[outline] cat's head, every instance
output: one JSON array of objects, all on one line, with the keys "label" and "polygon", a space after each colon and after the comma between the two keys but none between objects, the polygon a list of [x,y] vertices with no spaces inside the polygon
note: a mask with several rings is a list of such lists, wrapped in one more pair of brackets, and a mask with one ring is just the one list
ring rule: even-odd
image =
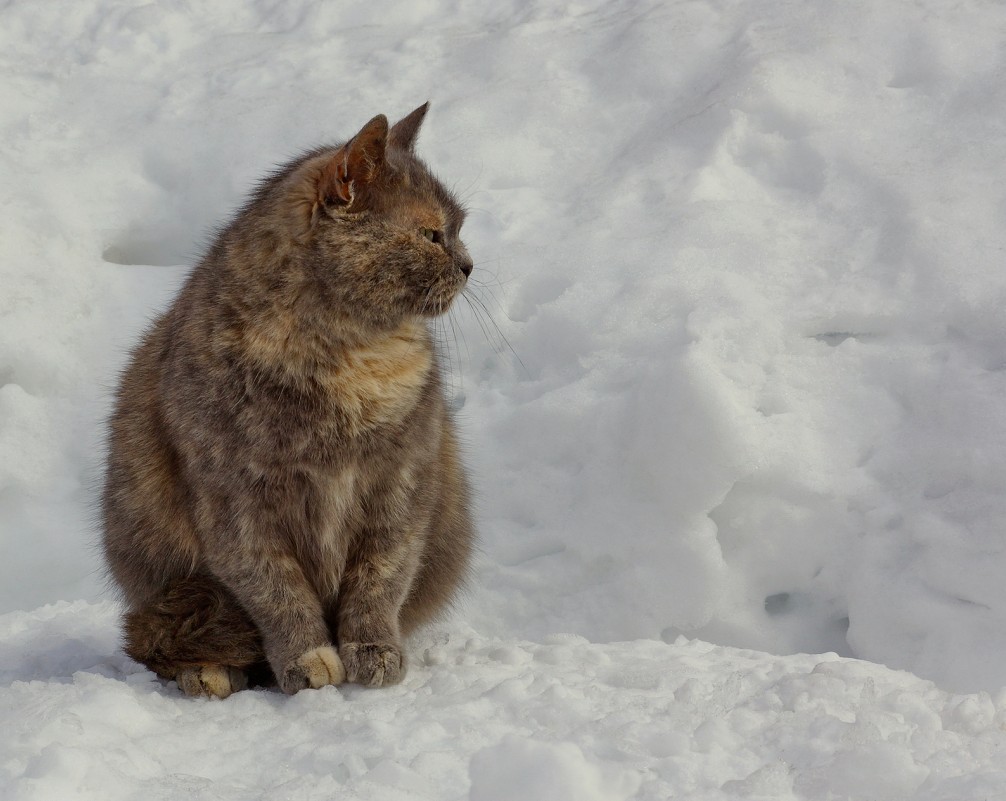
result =
[{"label": "cat's head", "polygon": [[410,317],[443,314],[463,288],[474,266],[459,233],[465,214],[456,197],[435,178],[414,152],[415,141],[429,104],[424,104],[390,128],[384,114],[372,118],[346,145],[309,154],[292,176],[303,246],[309,271],[341,314],[380,327],[393,326]]}]

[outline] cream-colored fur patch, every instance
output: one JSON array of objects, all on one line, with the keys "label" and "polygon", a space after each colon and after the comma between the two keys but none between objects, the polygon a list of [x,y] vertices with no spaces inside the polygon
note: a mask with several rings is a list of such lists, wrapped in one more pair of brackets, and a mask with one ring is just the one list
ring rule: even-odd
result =
[{"label": "cream-colored fur patch", "polygon": [[316,473],[316,479],[323,504],[321,512],[322,527],[317,541],[318,553],[314,564],[304,569],[310,570],[322,597],[335,596],[342,574],[348,541],[343,534],[357,502],[357,470],[353,467],[346,467],[336,474]]},{"label": "cream-colored fur patch", "polygon": [[176,681],[179,687],[186,695],[194,697],[206,697],[227,698],[231,693],[247,688],[247,679],[243,671],[236,668],[218,665],[206,665],[194,667],[184,668],[179,671],[176,677]]},{"label": "cream-colored fur patch", "polygon": [[337,364],[320,375],[319,380],[344,412],[357,433],[375,426],[401,420],[417,403],[432,366],[432,355],[422,323],[409,323],[391,334],[385,335],[366,344],[344,350]]},{"label": "cream-colored fur patch", "polygon": [[346,677],[346,673],[339,655],[332,646],[320,646],[305,653],[296,660],[296,664],[305,670],[309,686],[316,689],[328,685],[335,685],[343,683]]}]

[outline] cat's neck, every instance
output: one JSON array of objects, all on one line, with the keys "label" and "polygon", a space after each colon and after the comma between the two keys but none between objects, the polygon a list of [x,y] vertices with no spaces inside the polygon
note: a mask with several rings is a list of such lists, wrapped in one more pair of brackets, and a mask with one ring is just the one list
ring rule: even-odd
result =
[{"label": "cat's neck", "polygon": [[432,359],[432,345],[426,323],[418,318],[409,318],[394,326],[378,329],[343,318],[337,312],[303,308],[298,305],[277,305],[270,309],[245,315],[231,330],[230,340],[247,360],[260,367],[283,374],[295,380],[309,381],[359,362],[378,363],[385,361],[404,362],[412,359],[425,373]]},{"label": "cat's neck", "polygon": [[345,434],[353,437],[362,436],[378,427],[398,424],[407,417],[420,401],[428,384],[436,375],[431,337],[423,320],[411,319],[390,330],[349,333],[343,329],[341,337],[334,337],[331,331],[304,331],[303,322],[292,313],[278,315],[266,324],[249,324],[242,327],[237,344],[243,360],[258,372],[266,372],[285,383],[311,393],[321,391],[340,412]]}]

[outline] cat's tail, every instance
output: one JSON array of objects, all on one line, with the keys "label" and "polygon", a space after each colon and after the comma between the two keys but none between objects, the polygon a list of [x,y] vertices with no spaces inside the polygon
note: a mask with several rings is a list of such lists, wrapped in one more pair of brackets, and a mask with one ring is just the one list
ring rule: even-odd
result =
[{"label": "cat's tail", "polygon": [[129,610],[124,617],[124,650],[131,657],[166,679],[179,679],[208,666],[247,672],[253,683],[270,683],[271,673],[266,662],[260,634],[252,621],[230,592],[214,577],[202,574],[179,580],[143,606]]}]

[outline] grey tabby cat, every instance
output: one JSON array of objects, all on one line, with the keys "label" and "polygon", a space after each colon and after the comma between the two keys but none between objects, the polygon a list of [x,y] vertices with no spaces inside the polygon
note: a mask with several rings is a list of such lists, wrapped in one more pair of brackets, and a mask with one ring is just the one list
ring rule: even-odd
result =
[{"label": "grey tabby cat", "polygon": [[402,637],[443,609],[466,574],[473,538],[468,489],[427,319],[443,313],[464,287],[473,265],[459,234],[465,212],[413,152],[427,103],[392,126],[379,114],[344,145],[310,151],[266,179],[197,265],[171,307],[148,331],[122,376],[110,428],[107,474],[102,503],[105,557],[127,607],[124,621],[126,653],[193,695],[225,696],[253,681],[276,681],[285,693],[349,681],[377,687],[399,681],[405,673]]}]

